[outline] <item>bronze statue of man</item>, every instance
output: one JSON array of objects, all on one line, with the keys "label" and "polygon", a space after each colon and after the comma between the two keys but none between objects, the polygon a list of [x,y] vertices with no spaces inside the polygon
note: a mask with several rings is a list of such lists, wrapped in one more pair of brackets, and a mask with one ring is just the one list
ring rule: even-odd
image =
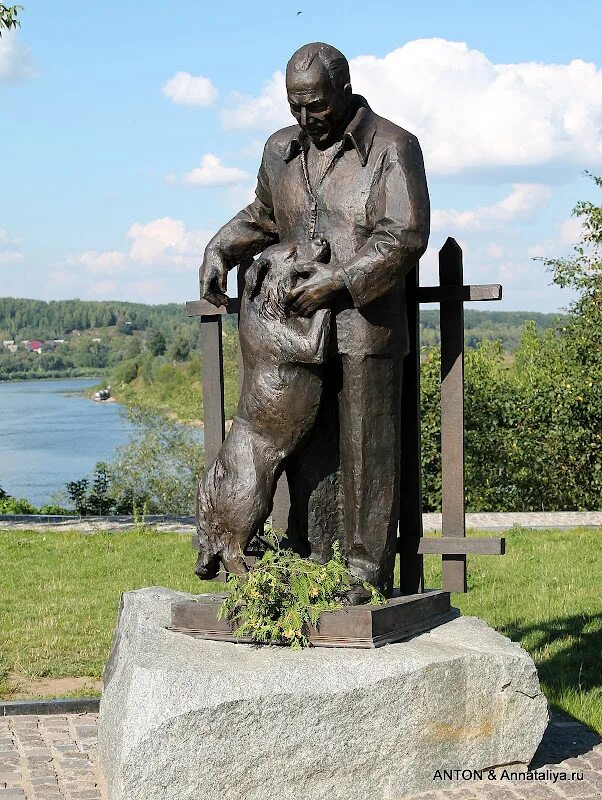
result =
[{"label": "bronze statue of man", "polygon": [[200,272],[201,296],[218,306],[224,304],[228,269],[276,243],[297,243],[321,237],[330,244],[330,262],[316,261],[285,297],[289,314],[310,318],[318,309],[331,309],[330,335],[322,375],[322,394],[319,412],[310,432],[284,462],[291,497],[288,536],[296,550],[317,560],[329,559],[334,538],[340,541],[353,574],[391,594],[399,507],[401,381],[403,358],[408,349],[407,316],[404,293],[404,278],[426,249],[429,232],[430,208],[422,156],[417,137],[374,113],[364,98],[352,93],[348,62],[340,51],[322,42],[302,46],[287,64],[286,87],[291,112],[297,124],[275,132],[267,141],[259,171],[255,200],[220,229],[207,246]]}]

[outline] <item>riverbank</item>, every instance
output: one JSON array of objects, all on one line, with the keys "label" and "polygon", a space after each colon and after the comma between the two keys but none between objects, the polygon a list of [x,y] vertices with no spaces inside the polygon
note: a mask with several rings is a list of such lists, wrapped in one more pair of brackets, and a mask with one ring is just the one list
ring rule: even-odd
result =
[{"label": "riverbank", "polygon": [[36,382],[48,380],[96,380],[104,374],[95,370],[95,375],[90,375],[89,370],[59,370],[61,371],[55,370],[37,373],[28,372],[18,373],[14,373],[7,377],[0,378],[0,384],[8,383],[31,382]]},{"label": "riverbank", "polygon": [[[131,360],[123,363],[109,375],[101,387],[93,387],[94,390],[111,385],[111,395],[120,403],[130,406],[158,410],[174,421],[201,428],[204,416],[202,390],[202,364],[199,356],[194,355],[185,361],[179,362],[168,361],[165,357],[151,359],[145,358]],[[224,388],[226,417],[231,419],[237,406],[239,393],[239,373],[237,357],[237,341],[236,332],[224,331]]]},{"label": "riverbank", "polygon": [[[102,382],[95,385],[85,392],[85,397],[89,400],[102,404],[111,403],[143,409],[153,409],[161,412],[167,420],[188,426],[200,429],[204,428],[204,421],[198,417],[202,414],[201,388],[199,383],[199,397],[194,393],[192,399],[192,403],[180,404],[180,414],[171,407],[172,398],[165,399],[157,395],[152,388],[146,387],[141,380],[136,386],[127,385],[116,390],[111,387],[111,396],[103,401],[94,396],[101,389],[108,387],[108,382]],[[196,417],[192,416],[194,412],[193,403],[198,401],[199,407],[196,412]],[[227,425],[232,421],[228,420]]]}]

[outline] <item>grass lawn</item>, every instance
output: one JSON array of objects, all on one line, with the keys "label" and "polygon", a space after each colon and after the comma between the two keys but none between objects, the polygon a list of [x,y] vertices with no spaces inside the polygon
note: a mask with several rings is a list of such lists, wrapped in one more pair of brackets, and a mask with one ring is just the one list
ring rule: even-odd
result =
[{"label": "grass lawn", "polygon": [[[46,533],[17,531],[0,533],[0,697],[9,697],[8,673],[17,673],[31,678],[83,676],[99,676],[108,655],[121,591],[159,584],[194,593],[219,588],[215,583],[200,584],[192,573],[194,557],[188,536],[142,532],[108,534]],[[602,689],[600,685],[602,642],[602,569],[600,557],[602,533],[596,530],[534,531],[514,529],[506,533],[508,553],[503,557],[474,556],[469,558],[469,594],[451,596],[465,615],[478,615],[529,650],[538,667],[543,688],[551,704],[602,732]],[[440,586],[440,558],[429,555],[426,559],[426,586]]]}]

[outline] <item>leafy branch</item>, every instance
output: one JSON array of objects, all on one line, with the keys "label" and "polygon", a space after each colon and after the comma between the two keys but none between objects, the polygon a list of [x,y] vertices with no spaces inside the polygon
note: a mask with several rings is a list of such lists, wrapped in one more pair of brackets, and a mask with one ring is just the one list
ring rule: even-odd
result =
[{"label": "leafy branch", "polygon": [[[337,542],[333,544],[332,558],[324,565],[301,557],[288,549],[281,549],[279,540],[274,539],[272,548],[268,549],[255,564],[251,572],[244,576],[230,575],[227,584],[229,594],[219,609],[218,618],[226,618],[238,625],[235,631],[236,636],[249,636],[256,642],[266,644],[283,644],[297,650],[309,645],[309,628],[317,625],[321,613],[340,610],[343,606],[342,595],[357,583],[346,565]],[[363,583],[364,587],[372,593],[370,603],[377,604],[384,602],[383,596],[371,584]]]},{"label": "leafy branch", "polygon": [[10,30],[20,26],[20,20],[16,17],[18,17],[19,10],[23,10],[23,5],[16,5],[8,6],[0,3],[0,38],[2,35],[2,29]]}]

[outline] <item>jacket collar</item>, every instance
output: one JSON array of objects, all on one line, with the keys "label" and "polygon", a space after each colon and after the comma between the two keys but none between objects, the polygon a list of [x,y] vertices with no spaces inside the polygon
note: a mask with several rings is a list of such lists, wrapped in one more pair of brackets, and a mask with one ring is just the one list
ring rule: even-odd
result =
[{"label": "jacket collar", "polygon": [[[376,119],[366,100],[361,95],[352,95],[356,106],[356,110],[345,131],[343,139],[345,143],[351,144],[355,149],[363,167],[366,165],[376,130]],[[288,162],[297,156],[303,148],[306,152],[310,143],[308,135],[299,128],[285,149],[283,156],[284,160]]]}]

